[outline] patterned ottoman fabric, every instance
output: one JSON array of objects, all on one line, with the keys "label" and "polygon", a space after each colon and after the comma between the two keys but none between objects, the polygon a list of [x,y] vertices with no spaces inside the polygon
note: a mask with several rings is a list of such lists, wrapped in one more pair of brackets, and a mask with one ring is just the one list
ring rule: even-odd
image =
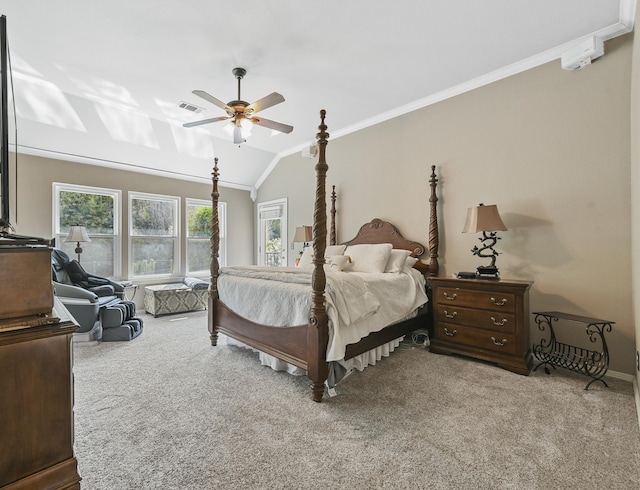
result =
[{"label": "patterned ottoman fabric", "polygon": [[169,284],[149,286],[145,287],[144,294],[144,307],[146,312],[152,314],[156,317],[163,314],[182,313],[197,310],[206,309],[208,304],[208,289],[194,290],[180,283]]}]

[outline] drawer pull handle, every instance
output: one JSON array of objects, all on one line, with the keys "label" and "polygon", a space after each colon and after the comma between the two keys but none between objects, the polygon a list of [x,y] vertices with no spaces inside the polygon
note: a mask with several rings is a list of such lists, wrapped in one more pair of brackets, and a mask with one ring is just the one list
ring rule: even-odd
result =
[{"label": "drawer pull handle", "polygon": [[446,291],[443,293],[445,298],[448,300],[455,300],[455,299],[457,296],[457,294],[455,293],[451,296],[448,295]]},{"label": "drawer pull handle", "polygon": [[493,297],[491,297],[491,300],[494,305],[498,306],[502,306],[506,304],[507,303],[507,299],[503,299],[500,301],[497,300]]},{"label": "drawer pull handle", "polygon": [[451,333],[445,326],[444,330],[445,334],[450,337],[452,337],[456,335],[457,334],[457,330],[453,330]]},{"label": "drawer pull handle", "polygon": [[491,317],[491,319],[494,325],[499,326],[503,326],[507,323],[507,319],[502,319],[501,321],[497,321],[495,317]]},{"label": "drawer pull handle", "polygon": [[452,319],[456,317],[457,315],[457,311],[454,311],[454,312],[450,314],[447,310],[444,310],[444,314],[446,318]]},{"label": "drawer pull handle", "polygon": [[491,337],[492,342],[497,346],[503,346],[507,343],[507,339],[503,339],[502,341],[495,340],[497,339],[495,337]]}]

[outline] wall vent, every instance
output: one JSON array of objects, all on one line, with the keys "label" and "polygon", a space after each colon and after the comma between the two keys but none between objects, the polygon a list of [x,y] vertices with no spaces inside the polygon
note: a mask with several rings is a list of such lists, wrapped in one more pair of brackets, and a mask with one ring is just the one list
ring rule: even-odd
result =
[{"label": "wall vent", "polygon": [[204,109],[195,105],[189,103],[184,101],[181,101],[178,106],[180,108],[195,113],[200,113],[204,111]]}]

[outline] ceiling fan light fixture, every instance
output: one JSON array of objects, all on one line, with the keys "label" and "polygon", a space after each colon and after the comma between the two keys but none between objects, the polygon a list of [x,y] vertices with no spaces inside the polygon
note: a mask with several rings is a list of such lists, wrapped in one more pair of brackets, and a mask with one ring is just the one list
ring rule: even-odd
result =
[{"label": "ceiling fan light fixture", "polygon": [[231,137],[233,137],[234,144],[240,144],[246,141],[251,135],[251,130],[253,126],[253,123],[247,119],[241,118],[237,118],[230,121],[224,128],[225,132]]},{"label": "ceiling fan light fixture", "polygon": [[[267,119],[260,116],[255,116],[256,113],[278,104],[282,103],[285,99],[281,94],[274,92],[252,103],[241,100],[240,82],[246,74],[246,70],[242,68],[236,67],[232,71],[238,82],[238,89],[237,100],[232,101],[227,104],[205,92],[202,90],[193,90],[193,94],[211,103],[224,110],[227,115],[182,124],[185,127],[193,127],[225,120],[231,120],[232,125],[228,131],[234,133],[234,127],[241,127],[244,139],[250,135],[250,131],[253,125],[261,126],[269,129],[288,134],[294,130],[292,126]],[[234,142],[237,143],[238,138],[234,138]]]},{"label": "ceiling fan light fixture", "polygon": [[250,133],[253,127],[253,124],[251,120],[246,118],[244,118],[240,120],[243,131],[246,131],[250,136]]}]

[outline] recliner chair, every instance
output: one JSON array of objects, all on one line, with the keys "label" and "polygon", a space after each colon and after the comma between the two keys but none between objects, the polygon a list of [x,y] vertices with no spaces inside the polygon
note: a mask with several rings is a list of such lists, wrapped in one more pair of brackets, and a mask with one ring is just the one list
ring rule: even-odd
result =
[{"label": "recliner chair", "polygon": [[80,288],[90,291],[100,298],[106,298],[100,301],[103,304],[109,301],[109,296],[115,296],[124,300],[124,285],[113,280],[88,273],[77,260],[71,259],[62,249],[52,248],[52,277],[55,282]]},{"label": "recliner chair", "polygon": [[[142,330],[142,320],[135,317],[135,303],[128,301],[124,301],[124,288],[122,284],[104,277],[97,276],[87,273],[77,261],[71,259],[64,251],[54,248],[52,252],[52,275],[54,292],[80,326],[75,337],[79,340],[130,340],[138,336]],[[105,328],[109,330],[105,335]]]}]

